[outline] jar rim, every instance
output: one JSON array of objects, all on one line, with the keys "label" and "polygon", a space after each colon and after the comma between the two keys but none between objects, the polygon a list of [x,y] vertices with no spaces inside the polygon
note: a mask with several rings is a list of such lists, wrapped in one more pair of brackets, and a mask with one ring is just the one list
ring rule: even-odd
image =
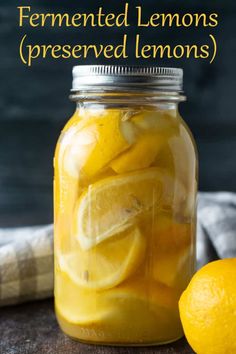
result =
[{"label": "jar rim", "polygon": [[97,92],[104,91],[102,92],[111,91],[144,91],[175,92],[179,93],[183,92],[183,69],[170,67],[148,66],[138,66],[116,65],[78,65],[73,67],[72,73],[73,79],[71,92],[84,91]]}]

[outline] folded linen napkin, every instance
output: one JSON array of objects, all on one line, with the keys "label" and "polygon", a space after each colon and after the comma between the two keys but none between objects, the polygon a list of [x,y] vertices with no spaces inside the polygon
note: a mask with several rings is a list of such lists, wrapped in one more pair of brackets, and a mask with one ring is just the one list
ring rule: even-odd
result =
[{"label": "folded linen napkin", "polygon": [[49,297],[53,295],[53,225],[41,226],[0,229],[0,306],[13,304]]},{"label": "folded linen napkin", "polygon": [[222,192],[216,193],[199,193],[198,200],[197,231],[197,264],[199,268],[210,261],[222,258],[229,258],[236,257],[236,193]]},{"label": "folded linen napkin", "polygon": [[[27,301],[45,298],[53,295],[53,225],[41,226],[0,229],[0,306],[19,303]],[[199,267],[212,260],[222,258],[236,257],[236,193],[220,192],[218,193],[199,193],[198,204],[197,243],[197,261]]]}]

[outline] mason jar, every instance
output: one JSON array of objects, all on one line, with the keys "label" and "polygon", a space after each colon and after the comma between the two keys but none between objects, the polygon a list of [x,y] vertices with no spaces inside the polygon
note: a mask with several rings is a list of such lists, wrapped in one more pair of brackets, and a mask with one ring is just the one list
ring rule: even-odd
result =
[{"label": "mason jar", "polygon": [[195,238],[197,171],[196,150],[192,135],[179,113],[178,104],[185,99],[182,90],[182,69],[157,67],[105,66],[74,66],[73,71],[73,85],[70,98],[77,104],[75,112],[62,131],[56,149],[54,161],[55,173],[54,183],[55,227],[55,305],[57,318],[61,328],[69,337],[88,343],[119,345],[155,345],[175,341],[183,335],[178,308],[178,300],[193,274],[195,265]]}]

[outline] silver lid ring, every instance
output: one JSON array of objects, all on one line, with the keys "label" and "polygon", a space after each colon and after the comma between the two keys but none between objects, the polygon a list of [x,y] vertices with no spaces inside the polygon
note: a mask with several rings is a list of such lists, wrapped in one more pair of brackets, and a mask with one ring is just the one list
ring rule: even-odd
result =
[{"label": "silver lid ring", "polygon": [[101,65],[86,65],[82,66],[73,66],[73,75],[72,92],[81,91],[87,91],[96,92],[101,90],[106,91],[117,90],[122,91],[135,90],[175,92],[182,92],[183,86],[183,70],[179,68],[153,67],[137,66],[123,66]]}]

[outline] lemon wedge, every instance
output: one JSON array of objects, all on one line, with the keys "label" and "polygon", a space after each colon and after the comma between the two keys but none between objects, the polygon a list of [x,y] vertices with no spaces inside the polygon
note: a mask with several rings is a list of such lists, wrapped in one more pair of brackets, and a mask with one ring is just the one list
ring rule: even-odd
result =
[{"label": "lemon wedge", "polygon": [[120,174],[126,172],[141,169],[148,167],[153,163],[165,140],[163,136],[156,134],[144,134],[138,138],[135,144],[128,150],[120,155],[112,161],[110,165],[115,172]]},{"label": "lemon wedge", "polygon": [[191,278],[193,270],[191,266],[191,256],[192,256],[190,248],[186,248],[175,253],[171,253],[164,255],[158,259],[154,262],[153,273],[154,279],[155,279],[171,287],[179,286],[180,288],[182,285],[182,291],[186,287]]},{"label": "lemon wedge", "polygon": [[130,121],[135,127],[135,131],[137,131],[137,135],[136,142],[127,150],[121,154],[115,159],[112,161],[110,165],[115,172],[121,173],[149,167],[155,160],[163,146],[168,143],[169,137],[175,135],[178,129],[172,113],[165,113],[158,111],[145,111],[139,112],[137,111],[131,116]]},{"label": "lemon wedge", "polygon": [[106,341],[115,342],[118,334],[119,340],[125,343],[139,343],[141,337],[143,343],[159,341],[164,342],[173,338],[177,338],[183,335],[178,313],[178,297],[174,294],[173,290],[154,281],[151,282],[143,278],[138,278],[134,280],[128,281],[109,291],[105,296],[106,305],[109,310],[104,316],[101,322],[97,324],[97,328],[103,330],[107,335]]},{"label": "lemon wedge", "polygon": [[150,251],[152,255],[152,265],[150,266],[154,279],[171,287],[175,287],[181,284],[181,279],[185,281],[185,287],[193,272],[193,266],[190,261],[193,257],[191,246],[192,238],[191,224],[179,223],[174,220],[171,216],[167,216],[162,214],[152,224],[152,248]]},{"label": "lemon wedge", "polygon": [[[114,343],[118,340],[127,343],[139,343],[141,338],[144,343],[159,341],[167,341],[173,338],[179,338],[182,334],[182,328],[179,320],[178,307],[178,296],[169,288],[152,280],[151,282],[144,278],[135,278],[105,292],[99,292],[85,291],[79,287],[69,278],[62,274],[63,284],[57,297],[56,306],[57,312],[61,326],[65,328],[70,335],[81,339]],[[98,334],[104,333],[102,339]]]},{"label": "lemon wedge", "polygon": [[98,115],[85,118],[77,124],[70,126],[68,130],[64,132],[63,146],[61,149],[59,157],[61,163],[69,174],[77,178],[85,177],[89,178],[94,176],[108,164],[113,159],[129,147],[135,140],[135,132],[133,128],[135,126],[129,121],[122,121],[122,111],[116,110],[108,110]]},{"label": "lemon wedge", "polygon": [[84,191],[79,199],[75,208],[75,212],[73,229],[73,233],[79,242],[82,249],[88,249],[98,244],[104,240],[126,229],[135,223],[137,217],[148,210],[155,207],[160,207],[161,203],[169,203],[173,202],[174,185],[173,178],[165,171],[155,167],[112,177],[105,178],[88,186],[87,190]]},{"label": "lemon wedge", "polygon": [[120,283],[135,271],[144,258],[145,250],[145,239],[141,234],[138,228],[131,229],[121,234],[107,240],[90,250],[86,251],[82,250],[79,246],[72,253],[60,256],[60,268],[69,275],[73,282],[84,289],[93,289],[100,290],[113,287]]},{"label": "lemon wedge", "polygon": [[73,282],[69,274],[63,271],[59,265],[59,270],[57,275],[55,278],[55,307],[58,314],[66,319],[69,323],[75,323],[78,325],[88,325],[91,323],[95,323],[101,320],[108,314],[109,310],[97,302],[100,300],[99,293],[98,296],[94,292],[83,289]]},{"label": "lemon wedge", "polygon": [[146,280],[138,278],[136,281],[126,282],[126,285],[121,284],[118,288],[111,290],[106,299],[107,303],[111,305],[110,311],[106,313],[106,315],[99,327],[107,331],[110,342],[115,341],[117,332],[119,334],[119,339],[124,343],[140,343],[140,337],[144,343],[153,343],[157,341],[165,342],[173,338],[178,338],[182,336],[182,328],[180,323],[177,304],[178,298],[171,289],[156,282]]}]

